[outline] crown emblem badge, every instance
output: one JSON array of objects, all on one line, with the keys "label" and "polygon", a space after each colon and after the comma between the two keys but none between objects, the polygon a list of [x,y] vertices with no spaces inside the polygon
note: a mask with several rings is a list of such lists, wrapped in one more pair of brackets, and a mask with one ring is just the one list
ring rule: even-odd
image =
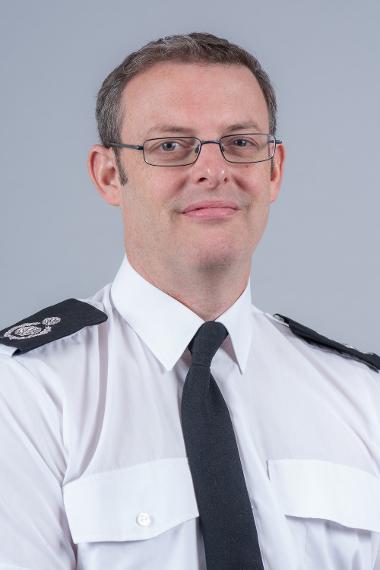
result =
[{"label": "crown emblem badge", "polygon": [[39,322],[25,323],[11,327],[9,330],[4,333],[3,337],[12,340],[19,340],[28,339],[36,337],[47,334],[51,332],[53,326],[61,322],[61,317],[48,317]]}]

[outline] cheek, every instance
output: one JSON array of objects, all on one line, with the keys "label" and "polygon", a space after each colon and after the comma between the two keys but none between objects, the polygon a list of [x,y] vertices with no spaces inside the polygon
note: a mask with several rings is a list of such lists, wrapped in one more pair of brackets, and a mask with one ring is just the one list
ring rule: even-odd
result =
[{"label": "cheek", "polygon": [[265,228],[269,214],[270,206],[272,200],[271,193],[270,177],[269,172],[264,174],[266,175],[258,177],[253,174],[245,179],[245,185],[241,184],[240,187],[244,192],[247,208],[247,222],[249,234],[255,239],[262,234]]},{"label": "cheek", "polygon": [[238,167],[233,173],[233,177],[239,188],[243,190],[254,199],[265,199],[265,195],[267,195],[269,201],[269,196],[271,181],[271,172],[270,163],[267,161],[262,163],[239,165]]},{"label": "cheek", "polygon": [[271,192],[270,186],[268,182],[264,183],[254,183],[252,182],[243,187],[241,187],[244,191],[244,197],[249,210],[252,215],[256,212],[260,212],[269,208],[272,201]]},{"label": "cheek", "polygon": [[142,225],[152,232],[153,228],[156,227],[156,231],[163,229],[172,215],[174,210],[176,199],[180,193],[181,188],[183,184],[182,178],[175,173],[162,168],[145,165],[145,167],[136,168],[130,171],[127,184],[124,189],[124,215],[125,221],[135,228]]},{"label": "cheek", "polygon": [[171,168],[146,166],[148,167],[140,171],[134,185],[136,189],[142,189],[145,199],[150,199],[161,209],[169,210],[171,205],[176,202],[181,195],[186,183],[186,178],[185,174],[180,172],[180,168]]}]

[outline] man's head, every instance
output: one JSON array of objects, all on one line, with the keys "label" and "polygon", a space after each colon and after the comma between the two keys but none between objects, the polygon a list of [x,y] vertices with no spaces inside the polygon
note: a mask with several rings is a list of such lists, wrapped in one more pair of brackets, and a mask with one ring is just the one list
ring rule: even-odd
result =
[{"label": "man's head", "polygon": [[[219,64],[230,65],[234,64],[248,67],[256,78],[262,90],[268,107],[269,117],[269,133],[276,135],[277,111],[276,96],[268,76],[255,57],[242,48],[226,40],[207,33],[192,33],[188,35],[174,35],[150,42],[139,50],[128,55],[107,77],[104,81],[97,97],[96,115],[99,135],[103,146],[111,141],[116,142],[121,142],[120,137],[124,110],[121,104],[123,92],[127,84],[132,78],[155,64],[168,62],[187,63]],[[126,176],[118,160],[122,182],[126,183]],[[119,159],[119,151],[115,150],[115,154]]]},{"label": "man's head", "polygon": [[[162,148],[169,151],[182,142],[177,137],[196,137],[202,140],[215,141],[226,135],[258,133],[276,135],[276,98],[268,77],[256,59],[238,46],[211,35],[194,33],[187,36],[174,36],[153,42],[127,57],[105,80],[98,95],[97,110],[98,128],[103,145],[94,145],[89,158],[90,172],[103,197],[111,204],[122,206],[127,255],[134,266],[147,276],[161,272],[173,275],[194,271],[223,271],[244,266],[246,273],[253,252],[264,230],[271,202],[277,197],[282,173],[283,147],[279,146],[272,160],[254,163],[234,163],[225,160],[217,144],[204,145],[195,163],[182,166],[153,166],[144,162],[143,153],[133,149],[111,147],[110,143],[141,145],[148,139],[170,136],[174,142]],[[213,212],[205,208],[189,215],[188,208],[207,203],[223,206]],[[247,144],[242,136],[231,142],[240,147]]]}]

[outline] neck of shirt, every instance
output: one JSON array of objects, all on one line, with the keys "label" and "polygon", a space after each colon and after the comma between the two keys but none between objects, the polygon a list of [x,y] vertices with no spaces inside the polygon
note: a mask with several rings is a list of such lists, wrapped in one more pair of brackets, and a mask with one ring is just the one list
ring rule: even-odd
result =
[{"label": "neck of shirt", "polygon": [[[111,300],[116,309],[148,347],[155,356],[168,371],[172,369],[184,352],[197,330],[204,322],[196,313],[174,298],[153,285],[141,276],[131,265],[126,255],[111,287]],[[252,338],[250,279],[240,297],[215,321],[222,323],[227,328],[229,335],[221,347],[226,349],[230,344],[241,374],[245,371]]]}]

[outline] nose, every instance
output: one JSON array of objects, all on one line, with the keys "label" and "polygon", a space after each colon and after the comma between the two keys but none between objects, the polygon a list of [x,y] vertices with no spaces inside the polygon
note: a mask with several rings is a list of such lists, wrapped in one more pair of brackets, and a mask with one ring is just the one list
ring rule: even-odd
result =
[{"label": "nose", "polygon": [[212,141],[208,141],[202,145],[200,153],[196,162],[192,165],[191,174],[193,183],[211,190],[227,183],[229,178],[228,165],[223,156],[220,149],[219,144]]}]

